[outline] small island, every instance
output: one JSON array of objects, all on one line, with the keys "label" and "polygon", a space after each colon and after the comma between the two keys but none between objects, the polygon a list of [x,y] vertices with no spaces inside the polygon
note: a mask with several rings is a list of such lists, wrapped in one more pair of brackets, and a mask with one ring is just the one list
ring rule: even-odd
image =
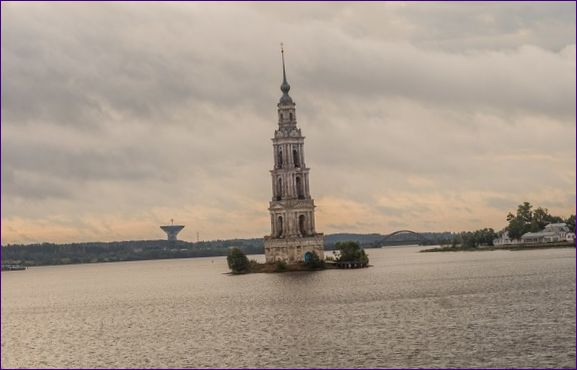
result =
[{"label": "small island", "polygon": [[273,263],[260,263],[255,260],[249,260],[247,256],[238,248],[234,247],[229,249],[227,256],[227,262],[232,274],[261,273],[272,273],[302,271],[316,271],[330,269],[341,269],[364,268],[369,267],[369,259],[364,249],[360,247],[359,243],[352,241],[340,242],[335,245],[336,249],[336,257],[328,257],[324,260],[319,257],[316,253],[312,253],[310,258],[302,262],[289,264],[284,261],[280,260]]},{"label": "small island", "polygon": [[437,252],[507,250],[518,250],[552,248],[575,248],[575,214],[571,215],[565,219],[559,216],[551,215],[546,208],[539,207],[535,209],[529,202],[524,202],[518,206],[516,214],[509,212],[506,218],[508,225],[502,230],[496,233],[492,228],[486,228],[470,232],[463,232],[453,235],[452,239],[448,241],[448,245],[442,245],[436,248],[422,250],[419,252]]}]

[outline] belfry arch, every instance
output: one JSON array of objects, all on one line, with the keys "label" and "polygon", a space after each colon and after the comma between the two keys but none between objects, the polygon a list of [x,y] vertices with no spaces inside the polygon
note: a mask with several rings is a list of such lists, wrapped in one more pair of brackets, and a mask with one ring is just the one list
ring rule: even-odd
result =
[{"label": "belfry arch", "polygon": [[277,166],[278,168],[282,168],[283,166],[283,156],[282,149],[279,149],[277,159]]},{"label": "belfry arch", "polygon": [[299,154],[297,149],[293,149],[293,158],[294,166],[298,168],[299,167],[301,167],[300,162]]},{"label": "belfry arch", "polygon": [[283,235],[283,218],[282,216],[278,216],[277,223],[277,237],[282,237]]},{"label": "belfry arch", "polygon": [[282,179],[283,178],[279,177],[277,182],[276,193],[276,200],[280,200],[282,199],[283,187]]},{"label": "belfry arch", "polygon": [[305,236],[307,235],[306,216],[304,215],[300,215],[299,218],[299,229],[301,236]]},{"label": "belfry arch", "polygon": [[295,180],[296,190],[297,195],[298,199],[303,199],[305,198],[303,182],[300,176],[296,176]]}]

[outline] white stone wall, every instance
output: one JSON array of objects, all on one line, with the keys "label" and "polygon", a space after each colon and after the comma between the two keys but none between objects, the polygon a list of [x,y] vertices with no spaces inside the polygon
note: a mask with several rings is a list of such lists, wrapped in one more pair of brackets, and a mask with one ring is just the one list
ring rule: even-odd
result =
[{"label": "white stone wall", "polygon": [[265,248],[266,263],[273,263],[277,261],[284,261],[288,263],[296,263],[304,261],[304,256],[306,252],[313,252],[317,254],[320,259],[324,259],[324,237],[321,233],[311,237],[297,238],[287,238],[281,239],[265,238],[264,244]]}]

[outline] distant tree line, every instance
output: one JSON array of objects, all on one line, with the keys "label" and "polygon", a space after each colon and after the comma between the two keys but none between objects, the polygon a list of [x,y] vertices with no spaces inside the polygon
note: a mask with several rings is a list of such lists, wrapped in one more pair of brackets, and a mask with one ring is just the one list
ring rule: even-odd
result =
[{"label": "distant tree line", "polygon": [[450,244],[454,247],[461,246],[467,248],[475,248],[481,246],[493,246],[493,240],[497,237],[497,233],[491,228],[486,228],[473,231],[468,231],[454,234]]},{"label": "distant tree line", "polygon": [[[246,254],[264,254],[263,238],[253,238],[251,239],[240,239],[205,241],[193,243],[185,241],[147,240],[104,242],[67,243],[63,244],[48,243],[28,244],[12,244],[2,246],[2,264],[20,264],[30,266],[125,261],[221,256],[226,256],[230,247],[236,247]],[[452,233],[444,233],[422,233],[426,239],[422,240],[411,234],[399,234],[387,239],[387,243],[382,242],[387,235],[375,234],[358,234],[344,233],[327,235],[325,239],[325,250],[337,250],[337,242],[352,241],[358,243],[364,248],[377,248],[384,245],[423,244],[439,244],[451,237]]]},{"label": "distant tree line", "polygon": [[[239,239],[190,242],[185,241],[147,240],[104,242],[91,242],[58,244],[50,243],[28,244],[14,244],[2,246],[2,264],[20,264],[30,266],[125,261],[220,256],[226,256],[230,247],[236,247],[247,255],[264,253],[263,238],[253,238],[251,239]],[[382,242],[386,236],[379,234],[360,234],[340,233],[325,236],[325,250],[335,250],[337,242],[352,241],[359,243],[363,248],[376,248],[386,244]],[[387,245],[414,244],[420,242],[412,234],[399,234],[387,241]],[[449,233],[423,233],[433,242],[433,235],[441,236]]]},{"label": "distant tree line", "polygon": [[164,240],[142,241],[98,242],[63,244],[56,244],[48,243],[25,245],[8,245],[2,247],[2,264],[20,264],[29,266],[105,262],[182,258],[220,256],[225,256],[229,247],[237,247],[247,254],[259,254],[264,252],[262,240],[234,240],[193,243],[182,241],[168,241]]},{"label": "distant tree line", "polygon": [[353,241],[360,244],[364,248],[379,248],[385,246],[412,245],[416,244],[423,245],[437,245],[450,243],[453,237],[453,233],[449,232],[419,232],[420,236],[410,233],[402,233],[391,236],[374,233],[372,234],[353,234],[349,233],[335,234],[328,235],[325,239],[325,250],[337,250],[337,243],[342,242]]}]

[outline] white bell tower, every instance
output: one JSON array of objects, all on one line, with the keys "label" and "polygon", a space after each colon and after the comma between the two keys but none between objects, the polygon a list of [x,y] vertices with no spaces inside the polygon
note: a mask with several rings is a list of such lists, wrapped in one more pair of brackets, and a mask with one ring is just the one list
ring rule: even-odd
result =
[{"label": "white bell tower", "polygon": [[295,104],[289,95],[290,87],[287,81],[284,58],[284,50],[281,43],[281,51],[283,71],[283,81],[281,85],[282,97],[277,105],[278,115],[278,126],[273,139],[273,147],[274,167],[271,171],[272,181],[272,198],[269,209],[271,216],[271,235],[264,238],[266,262],[274,262],[279,260],[289,263],[306,261],[315,253],[324,260],[324,238],[322,233],[316,233],[314,211],[315,206],[309,190],[309,173],[310,169],[306,167],[304,152],[304,137],[297,125]]}]

